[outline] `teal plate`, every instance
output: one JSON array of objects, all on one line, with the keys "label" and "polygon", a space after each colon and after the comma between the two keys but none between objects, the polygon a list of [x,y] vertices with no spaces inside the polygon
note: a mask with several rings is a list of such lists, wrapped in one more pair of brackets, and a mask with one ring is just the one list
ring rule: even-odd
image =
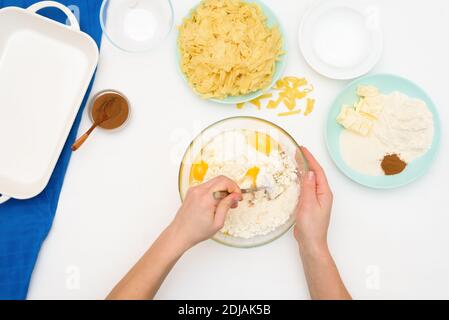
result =
[{"label": "teal plate", "polygon": [[[349,84],[337,97],[331,106],[327,121],[325,137],[328,149],[333,160],[339,169],[347,176],[351,179],[360,184],[368,187],[380,189],[388,189],[400,187],[409,184],[425,174],[430,167],[437,154],[439,148],[441,137],[441,126],[437,108],[431,99],[424,90],[414,83],[404,78],[398,76],[387,74],[375,74],[363,77],[356,80]],[[395,91],[399,91],[404,93],[411,97],[423,100],[433,115],[434,125],[435,130],[432,144],[427,153],[411,162],[403,172],[397,175],[391,176],[368,176],[357,172],[347,165],[343,159],[340,150],[340,134],[344,129],[335,121],[343,104],[353,105],[358,98],[356,94],[356,90],[359,85],[373,85],[380,89],[383,94],[389,94]]]},{"label": "teal plate", "polygon": [[[282,49],[285,53],[281,56],[279,61],[277,61],[275,67],[275,71],[272,82],[267,88],[256,91],[245,95],[235,96],[229,96],[224,99],[218,99],[212,98],[208,100],[224,104],[236,104],[250,101],[257,98],[265,93],[271,89],[274,85],[281,77],[285,69],[286,65],[287,53],[287,49],[285,33],[281,25],[272,10],[262,2],[258,0],[247,0],[244,2],[251,3],[255,3],[259,5],[267,19],[267,25],[271,28],[277,26],[281,34],[283,44]],[[187,83],[189,83],[185,75],[180,68],[180,58],[178,46],[176,46],[176,58],[179,69],[182,76]],[[190,16],[197,6],[190,10],[189,16]]]}]

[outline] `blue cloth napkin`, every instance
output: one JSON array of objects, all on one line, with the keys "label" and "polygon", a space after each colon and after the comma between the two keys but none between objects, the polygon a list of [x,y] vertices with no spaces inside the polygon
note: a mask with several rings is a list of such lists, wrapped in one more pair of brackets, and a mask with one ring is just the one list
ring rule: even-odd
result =
[{"label": "blue cloth napkin", "polygon": [[[90,92],[93,80],[92,80],[69,135],[66,143],[47,187],[41,194],[34,198],[26,201],[10,200],[0,206],[0,299],[25,299],[33,270],[42,244],[50,230],[57,207],[60,193],[71,155],[71,146],[76,138],[83,110]],[[99,19],[99,13],[102,0],[59,0],[59,2],[69,7],[75,14],[80,22],[81,30],[90,35],[96,42],[99,48],[102,34]],[[25,8],[39,1],[33,0],[0,0],[0,8],[11,6],[21,7]],[[38,13],[61,22],[65,22],[67,18],[60,10],[52,8],[45,8]]]}]

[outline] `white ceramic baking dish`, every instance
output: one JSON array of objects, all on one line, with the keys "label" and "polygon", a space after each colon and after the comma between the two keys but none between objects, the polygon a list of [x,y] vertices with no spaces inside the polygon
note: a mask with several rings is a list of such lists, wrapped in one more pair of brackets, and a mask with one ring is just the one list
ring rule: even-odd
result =
[{"label": "white ceramic baking dish", "polygon": [[[38,195],[47,185],[86,92],[98,62],[98,48],[94,40],[80,30],[77,19],[68,8],[59,3],[51,1],[41,1],[25,9],[9,7],[0,10],[0,195],[0,203],[7,200],[7,196],[18,199],[27,199]],[[69,26],[57,22],[37,14],[38,10],[47,7],[55,7],[61,10],[68,16]]]}]

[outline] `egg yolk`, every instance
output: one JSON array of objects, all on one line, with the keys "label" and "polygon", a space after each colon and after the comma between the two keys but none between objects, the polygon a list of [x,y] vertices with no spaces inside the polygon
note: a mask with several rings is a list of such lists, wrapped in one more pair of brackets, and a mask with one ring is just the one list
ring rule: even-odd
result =
[{"label": "egg yolk", "polygon": [[255,167],[250,168],[247,172],[246,175],[247,178],[251,179],[252,185],[252,186],[254,189],[257,185],[257,178],[260,171],[260,168],[259,168],[255,166]]},{"label": "egg yolk", "polygon": [[192,164],[191,170],[190,173],[190,182],[196,181],[198,182],[202,182],[206,174],[208,169],[208,165],[206,162],[202,161],[201,162]]},{"label": "egg yolk", "polygon": [[254,147],[257,151],[267,155],[268,157],[270,154],[272,149],[276,147],[276,142],[268,135],[264,133],[258,132],[254,132],[249,135],[249,144]]}]

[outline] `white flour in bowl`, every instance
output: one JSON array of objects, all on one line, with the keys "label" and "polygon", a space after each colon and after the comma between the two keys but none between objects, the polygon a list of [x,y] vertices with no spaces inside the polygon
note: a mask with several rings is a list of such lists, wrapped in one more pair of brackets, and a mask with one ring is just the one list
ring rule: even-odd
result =
[{"label": "white flour in bowl", "polygon": [[[243,199],[238,208],[229,210],[222,232],[236,237],[249,238],[267,234],[287,222],[296,207],[299,196],[299,187],[297,179],[296,162],[288,156],[277,143],[268,136],[247,130],[234,130],[220,134],[203,148],[201,158],[209,166],[204,178],[204,182],[220,175],[224,175],[237,182],[241,188],[262,187],[269,187],[269,192],[261,191],[250,194],[244,194]],[[258,134],[259,139],[264,148],[254,146],[249,140]],[[257,167],[256,174],[253,169]]]}]

